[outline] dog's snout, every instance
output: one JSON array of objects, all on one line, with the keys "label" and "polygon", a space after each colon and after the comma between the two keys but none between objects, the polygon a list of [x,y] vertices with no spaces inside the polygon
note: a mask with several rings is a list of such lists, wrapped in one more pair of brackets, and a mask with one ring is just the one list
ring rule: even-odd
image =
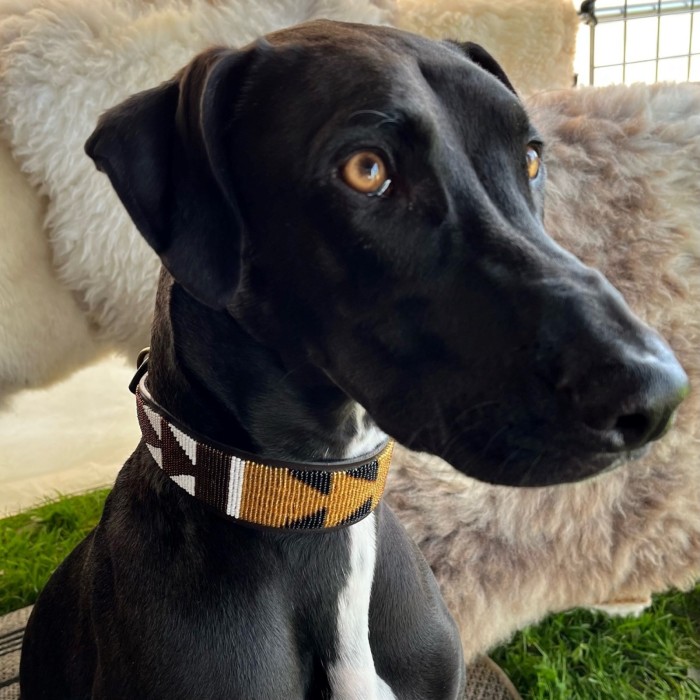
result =
[{"label": "dog's snout", "polygon": [[559,389],[568,394],[573,409],[581,422],[594,431],[603,444],[605,451],[627,451],[636,449],[663,436],[670,426],[677,408],[689,392],[689,382],[686,373],[670,351],[664,347],[657,352],[640,355],[631,348],[623,349],[617,362],[601,368],[593,368],[573,386],[562,384]]},{"label": "dog's snout", "polygon": [[556,407],[570,424],[569,437],[589,451],[613,453],[633,451],[663,436],[670,426],[677,408],[689,392],[688,377],[671,350],[661,337],[633,314],[621,295],[602,274],[579,263],[569,265],[568,276],[549,283],[543,324],[539,333],[540,360],[548,364],[550,380],[557,396]]}]

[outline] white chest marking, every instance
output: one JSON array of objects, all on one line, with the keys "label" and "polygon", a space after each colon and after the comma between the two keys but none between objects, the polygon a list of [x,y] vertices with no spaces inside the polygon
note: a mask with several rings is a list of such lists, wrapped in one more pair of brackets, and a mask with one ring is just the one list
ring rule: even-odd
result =
[{"label": "white chest marking", "polygon": [[355,406],[355,416],[357,431],[355,435],[346,447],[343,457],[346,459],[354,459],[370,452],[376,448],[387,439],[386,434],[382,431],[372,422],[366,427],[365,422],[366,411],[361,405],[356,403]]},{"label": "white chest marking", "polygon": [[349,527],[350,563],[349,575],[345,586],[339,595],[337,611],[337,659],[328,671],[333,700],[394,700],[395,696],[388,685],[377,675],[369,643],[369,604],[376,557],[376,520],[373,512],[360,522]]}]

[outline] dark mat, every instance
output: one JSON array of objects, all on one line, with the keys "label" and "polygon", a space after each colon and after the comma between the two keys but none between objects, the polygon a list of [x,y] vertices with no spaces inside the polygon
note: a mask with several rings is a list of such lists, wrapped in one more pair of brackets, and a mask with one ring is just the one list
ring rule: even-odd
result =
[{"label": "dark mat", "polygon": [[[0,700],[19,700],[18,672],[21,642],[23,633],[31,608],[27,607],[4,616],[0,618]],[[483,657],[470,667],[468,673],[467,691],[464,700],[517,700],[521,697],[501,669],[487,657]]]},{"label": "dark mat", "polygon": [[4,616],[0,618],[0,700],[17,700],[19,693],[18,678],[20,651],[23,632],[32,607],[27,607]]}]

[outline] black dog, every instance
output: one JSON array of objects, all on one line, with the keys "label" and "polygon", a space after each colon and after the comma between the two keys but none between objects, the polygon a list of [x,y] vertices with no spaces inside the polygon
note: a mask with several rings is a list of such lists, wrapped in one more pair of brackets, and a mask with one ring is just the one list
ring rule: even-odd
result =
[{"label": "black dog", "polygon": [[99,525],[58,570],[39,599],[27,629],[21,667],[23,699],[302,699],[458,698],[463,691],[463,667],[459,639],[426,565],[379,497],[391,453],[385,435],[444,457],[462,471],[493,482],[534,485],[576,480],[609,467],[663,433],[687,388],[687,378],[662,340],[633,316],[609,282],[556,245],[542,230],[543,147],[501,68],[478,46],[434,42],[386,28],[319,22],[276,33],[246,50],[213,50],[197,57],[178,77],[107,112],[86,147],[109,178],[141,232],[164,261],[148,373],[139,383],[138,406],[144,438],[121,472]]}]

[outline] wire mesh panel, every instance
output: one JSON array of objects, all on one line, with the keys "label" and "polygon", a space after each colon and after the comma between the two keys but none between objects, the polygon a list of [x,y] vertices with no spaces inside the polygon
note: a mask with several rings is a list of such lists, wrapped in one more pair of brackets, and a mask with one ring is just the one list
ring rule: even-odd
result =
[{"label": "wire mesh panel", "polygon": [[587,57],[587,62],[579,60],[577,67],[579,84],[598,85],[621,83],[700,80],[700,0],[661,0],[654,2],[644,2],[625,0],[587,0],[581,4],[580,14],[586,25],[579,34],[579,56]]}]

